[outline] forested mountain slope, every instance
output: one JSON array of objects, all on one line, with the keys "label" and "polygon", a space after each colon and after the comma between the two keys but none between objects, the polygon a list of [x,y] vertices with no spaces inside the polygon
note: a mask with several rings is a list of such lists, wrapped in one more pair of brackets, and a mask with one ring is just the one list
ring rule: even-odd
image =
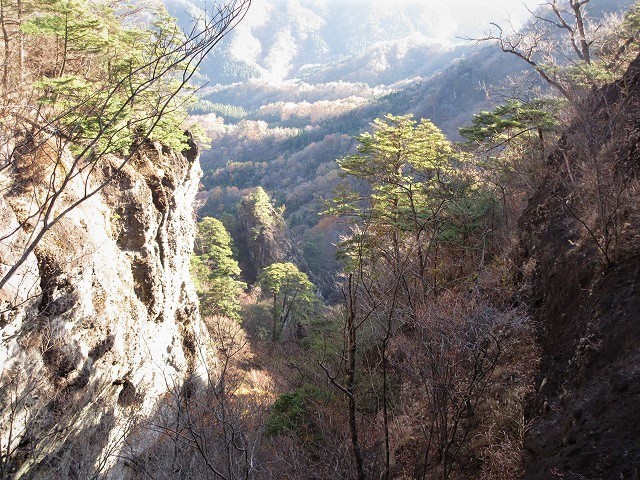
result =
[{"label": "forested mountain slope", "polygon": [[[251,79],[230,83],[230,79],[215,79],[201,91],[203,101],[196,105],[193,120],[203,126],[211,138],[211,149],[203,153],[203,184],[208,193],[200,195],[200,215],[234,215],[241,197],[257,186],[263,187],[278,205],[285,205],[284,217],[291,226],[298,246],[303,246],[306,238],[337,234],[326,224],[320,228],[318,214],[339,182],[334,160],[355,147],[353,136],[367,130],[374,119],[389,113],[396,115],[411,113],[417,118],[430,118],[451,140],[459,140],[458,129],[466,124],[474,113],[493,108],[512,96],[526,100],[533,98],[547,88],[520,59],[503,53],[496,45],[466,43],[453,45],[436,42],[428,33],[436,31],[437,10],[413,14],[413,1],[402,5],[397,16],[389,16],[376,6],[362,10],[354,3],[259,2],[255,6],[255,18],[248,21],[241,33],[223,45],[224,57],[215,60],[224,72],[232,58],[247,58],[247,51],[234,50],[241,38],[255,46]],[[292,49],[285,75],[275,81],[267,61],[277,57],[276,40],[283,32],[290,32]],[[602,1],[589,8],[594,18],[621,8],[628,2]],[[188,10],[184,2],[169,2],[172,12],[185,20],[187,10],[195,14],[194,1]],[[294,4],[301,9],[297,18],[289,10]],[[378,35],[374,34],[382,25],[387,27]],[[331,33],[340,32],[333,41]]]},{"label": "forested mountain slope", "polygon": [[[183,23],[209,3],[209,29],[184,34],[162,10],[147,10],[162,2],[117,0],[0,0],[0,479],[634,479],[640,474],[640,2],[624,18],[579,26],[590,12],[621,2],[552,0],[545,17],[493,45],[457,47],[435,43],[419,29],[437,27],[441,18],[426,11],[423,0],[408,0],[392,10],[387,1],[230,0],[218,11],[209,2],[166,0]],[[535,56],[505,54],[495,44],[535,39]],[[195,199],[201,175],[197,142],[206,143],[194,122],[212,137],[212,148],[203,157],[205,190]],[[525,83],[527,62],[543,80]]]},{"label": "forested mountain slope", "polygon": [[[329,0],[259,0],[252,3],[252,9],[237,30],[231,34],[229,40],[205,62],[201,73],[213,84],[230,84],[254,78],[262,78],[279,81],[295,78],[308,78],[310,83],[324,83],[334,81],[364,81],[372,85],[391,83],[406,78],[427,74],[446,64],[453,49],[453,32],[445,32],[452,22],[450,13],[436,5],[426,10],[419,0],[408,0],[397,3],[392,10],[382,1],[367,2],[360,0],[345,2]],[[164,0],[169,12],[184,25],[201,16],[206,8],[206,3],[198,0]],[[503,15],[497,8],[488,6],[497,16]],[[464,19],[456,19],[456,23],[464,23]],[[474,22],[466,19],[468,26]]]},{"label": "forested mountain slope", "polygon": [[[203,153],[203,184],[206,191],[200,194],[200,214],[214,216],[234,215],[241,197],[257,186],[263,187],[279,205],[285,205],[284,217],[293,231],[295,239],[301,249],[311,240],[324,246],[320,248],[324,255],[334,256],[331,244],[335,244],[340,229],[326,221],[321,226],[319,213],[326,208],[326,202],[333,197],[335,188],[341,182],[335,160],[355,148],[354,136],[368,129],[374,119],[389,113],[398,115],[412,113],[418,118],[430,118],[452,138],[458,138],[457,129],[468,121],[472,113],[491,107],[491,94],[483,87],[498,84],[509,75],[524,75],[521,65],[494,47],[486,46],[467,58],[458,60],[441,72],[425,80],[407,85],[395,92],[385,94],[376,99],[359,101],[353,96],[346,100],[346,111],[342,114],[337,101],[320,101],[309,104],[296,103],[285,114],[286,104],[275,107],[269,116],[264,116],[265,108],[233,125],[218,123],[208,131],[213,139],[211,149]],[[308,257],[312,272],[320,259]],[[245,95],[250,95],[250,83],[242,88]]]}]

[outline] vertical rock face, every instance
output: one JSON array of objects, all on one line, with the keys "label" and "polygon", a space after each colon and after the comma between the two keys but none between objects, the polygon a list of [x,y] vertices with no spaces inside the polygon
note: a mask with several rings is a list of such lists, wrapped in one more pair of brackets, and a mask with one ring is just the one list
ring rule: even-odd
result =
[{"label": "vertical rock face", "polygon": [[[177,383],[198,370],[194,339],[202,334],[196,297],[189,278],[189,261],[194,233],[193,202],[201,172],[194,144],[190,151],[177,154],[150,143],[121,170],[119,158],[112,158],[95,168],[90,178],[80,175],[68,185],[58,207],[62,209],[81,197],[87,186],[112,178],[106,188],[77,206],[53,226],[0,293],[0,478],[83,478],[88,473],[122,478],[126,462],[120,453],[137,420],[151,415],[168,386]],[[37,175],[23,175],[18,155],[15,162],[0,173],[0,231],[5,239],[0,244],[0,273],[4,273],[16,261],[34,228],[29,219],[39,187]]]},{"label": "vertical rock face", "polygon": [[281,214],[273,206],[264,190],[260,188],[255,192],[243,198],[238,214],[237,221],[238,231],[235,236],[236,244],[239,250],[239,262],[245,278],[249,283],[253,283],[264,268],[274,263],[283,262],[293,262],[303,271],[307,270],[304,259],[292,241],[291,235]]}]

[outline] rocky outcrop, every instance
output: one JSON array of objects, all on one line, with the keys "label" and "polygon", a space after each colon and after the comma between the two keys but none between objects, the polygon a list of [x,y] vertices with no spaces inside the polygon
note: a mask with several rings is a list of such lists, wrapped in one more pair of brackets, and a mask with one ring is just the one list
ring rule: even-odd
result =
[{"label": "rocky outcrop", "polygon": [[234,234],[234,239],[239,251],[239,262],[244,277],[249,283],[253,283],[264,268],[274,263],[291,262],[303,271],[307,271],[305,262],[303,257],[292,241],[291,234],[282,215],[272,204],[267,194],[262,188],[258,187],[255,192],[243,198],[238,213],[236,230]]},{"label": "rocky outcrop", "polygon": [[[110,178],[106,187],[76,206],[48,231],[0,294],[0,478],[66,478],[125,477],[127,466],[126,456],[142,447],[127,441],[139,421],[151,415],[170,385],[178,384],[199,369],[194,339],[205,334],[199,318],[197,300],[189,278],[189,262],[194,233],[193,202],[201,173],[195,145],[181,154],[167,151],[157,144],[148,143],[122,168],[119,157],[105,159],[63,185],[57,208],[61,210],[73,204],[89,190]],[[5,273],[20,256],[30,236],[38,232],[37,201],[56,181],[55,169],[64,169],[73,159],[66,150],[53,168],[41,157],[42,146],[26,155],[13,148],[11,159],[0,173],[0,228],[3,241],[0,245],[0,273]]]},{"label": "rocky outcrop", "polygon": [[536,264],[532,279],[532,312],[539,325],[539,339],[542,350],[541,372],[527,416],[529,427],[524,444],[529,454],[526,479],[640,479],[640,186],[638,180],[640,162],[640,61],[638,57],[622,80],[592,94],[578,110],[575,122],[563,136],[558,149],[550,158],[550,173],[522,217],[523,239],[528,261]]}]

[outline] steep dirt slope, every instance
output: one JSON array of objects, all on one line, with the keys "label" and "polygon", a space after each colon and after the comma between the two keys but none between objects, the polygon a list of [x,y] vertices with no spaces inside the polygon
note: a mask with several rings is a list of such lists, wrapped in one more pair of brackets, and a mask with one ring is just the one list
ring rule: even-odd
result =
[{"label": "steep dirt slope", "polygon": [[525,445],[529,453],[526,479],[639,479],[640,472],[640,229],[638,173],[640,166],[640,61],[638,57],[622,80],[590,95],[581,107],[574,123],[562,138],[559,148],[549,159],[549,174],[539,191],[531,201],[521,220],[527,260],[536,264],[532,280],[532,307],[539,329],[539,338],[543,352],[540,377],[528,414],[530,426]]}]

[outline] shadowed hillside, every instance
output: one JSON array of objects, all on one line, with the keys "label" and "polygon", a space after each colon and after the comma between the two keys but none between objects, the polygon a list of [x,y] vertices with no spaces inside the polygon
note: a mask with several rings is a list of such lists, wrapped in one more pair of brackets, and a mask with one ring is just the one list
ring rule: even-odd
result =
[{"label": "shadowed hillside", "polygon": [[549,173],[521,219],[527,258],[537,264],[533,276],[532,310],[539,326],[539,338],[542,349],[542,362],[535,395],[527,415],[531,425],[525,445],[530,454],[526,479],[561,478],[579,479],[637,478],[640,462],[638,413],[640,409],[640,261],[638,249],[640,237],[640,183],[640,60],[638,56],[622,80],[590,94],[580,106],[580,114],[564,134],[556,151],[548,158]]}]

